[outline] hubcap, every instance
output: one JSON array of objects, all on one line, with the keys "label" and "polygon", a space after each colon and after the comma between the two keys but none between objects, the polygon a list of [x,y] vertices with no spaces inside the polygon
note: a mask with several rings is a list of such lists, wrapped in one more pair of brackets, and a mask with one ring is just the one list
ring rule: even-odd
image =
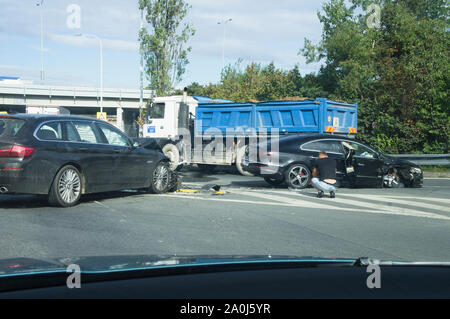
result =
[{"label": "hubcap", "polygon": [[159,166],[158,166],[153,175],[153,180],[155,187],[158,191],[160,191],[164,190],[167,186],[169,182],[169,171],[167,167],[163,165]]},{"label": "hubcap", "polygon": [[80,194],[81,189],[81,185],[79,175],[74,169],[68,169],[64,171],[59,180],[58,187],[59,194],[62,200],[69,204],[75,202],[78,198]]},{"label": "hubcap", "polygon": [[307,186],[309,175],[308,171],[303,167],[301,166],[295,166],[290,170],[289,174],[289,178],[292,185],[297,186],[303,187]]}]

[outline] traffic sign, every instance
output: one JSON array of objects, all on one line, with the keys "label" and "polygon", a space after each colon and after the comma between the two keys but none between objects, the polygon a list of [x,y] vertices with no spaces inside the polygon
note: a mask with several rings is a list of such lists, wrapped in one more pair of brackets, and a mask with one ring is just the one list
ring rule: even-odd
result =
[{"label": "traffic sign", "polygon": [[97,112],[97,119],[105,121],[107,121],[107,113],[105,112]]}]

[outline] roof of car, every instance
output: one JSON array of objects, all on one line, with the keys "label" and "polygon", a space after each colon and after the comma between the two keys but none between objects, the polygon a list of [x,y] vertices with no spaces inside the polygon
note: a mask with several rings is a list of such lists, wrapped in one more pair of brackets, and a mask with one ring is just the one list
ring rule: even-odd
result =
[{"label": "roof of car", "polygon": [[90,117],[84,116],[62,115],[37,114],[32,114],[18,113],[16,114],[8,114],[2,115],[3,118],[7,117],[19,119],[30,120],[81,120],[100,121],[98,119]]}]

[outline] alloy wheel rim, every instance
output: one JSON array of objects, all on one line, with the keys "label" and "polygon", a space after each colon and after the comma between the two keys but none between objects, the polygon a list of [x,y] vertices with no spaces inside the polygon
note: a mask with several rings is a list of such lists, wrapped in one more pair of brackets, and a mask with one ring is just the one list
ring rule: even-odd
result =
[{"label": "alloy wheel rim", "polygon": [[78,198],[80,194],[81,190],[81,185],[80,178],[78,174],[74,169],[68,169],[64,171],[59,180],[58,187],[59,194],[62,200],[67,203],[71,203],[75,202]]},{"label": "alloy wheel rim", "polygon": [[153,176],[153,180],[155,187],[158,191],[164,190],[164,188],[168,185],[169,179],[168,173],[169,173],[168,169],[166,166],[160,165],[155,171]]},{"label": "alloy wheel rim", "polygon": [[307,170],[302,166],[295,166],[290,170],[289,174],[289,178],[292,185],[297,186],[306,186],[307,183],[309,178],[309,174]]}]

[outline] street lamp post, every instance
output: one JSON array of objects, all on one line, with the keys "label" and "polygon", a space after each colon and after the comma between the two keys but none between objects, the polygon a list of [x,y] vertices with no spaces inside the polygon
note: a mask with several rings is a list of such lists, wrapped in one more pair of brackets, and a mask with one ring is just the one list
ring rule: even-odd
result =
[{"label": "street lamp post", "polygon": [[40,7],[40,35],[41,49],[40,47],[41,55],[41,81],[44,81],[45,78],[44,73],[44,58],[43,49],[44,51],[43,44],[43,4],[44,0],[41,0],[40,3],[35,4]]},{"label": "street lamp post", "polygon": [[225,61],[224,63],[225,57],[225,53],[226,35],[226,24],[233,21],[232,20],[231,18],[229,19],[228,19],[218,22],[219,25],[223,25],[223,39],[222,56],[222,70],[223,72]]},{"label": "street lamp post", "polygon": [[103,113],[103,46],[102,39],[96,35],[94,34],[78,34],[75,36],[82,36],[90,38],[94,38],[98,40],[99,41],[100,55],[100,112]]}]

